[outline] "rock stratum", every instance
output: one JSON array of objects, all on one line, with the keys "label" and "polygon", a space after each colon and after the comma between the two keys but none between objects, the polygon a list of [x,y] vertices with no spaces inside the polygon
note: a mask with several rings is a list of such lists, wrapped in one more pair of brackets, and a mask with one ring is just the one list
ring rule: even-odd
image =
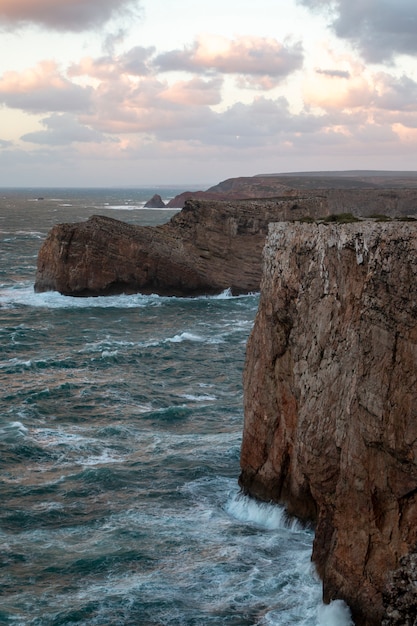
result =
[{"label": "rock stratum", "polygon": [[307,216],[327,215],[329,211],[325,197],[305,197],[227,202],[187,201],[184,208],[166,224],[150,227],[135,226],[108,217],[94,216],[85,222],[57,225],[52,228],[39,252],[35,285],[35,291],[40,292],[54,290],[66,295],[91,296],[140,292],[145,294],[154,293],[161,295],[187,296],[218,293],[229,288],[235,294],[259,290],[261,274],[261,257],[269,223],[278,220],[298,219]]},{"label": "rock stratum", "polygon": [[358,626],[415,625],[417,600],[416,578],[417,512],[417,226],[412,223],[374,223],[369,221],[341,225],[280,223],[271,225],[264,253],[264,268],[259,309],[248,345],[244,376],[245,414],[240,483],[245,492],[261,499],[284,503],[290,513],[315,524],[313,560],[322,579],[324,600],[345,599]]}]

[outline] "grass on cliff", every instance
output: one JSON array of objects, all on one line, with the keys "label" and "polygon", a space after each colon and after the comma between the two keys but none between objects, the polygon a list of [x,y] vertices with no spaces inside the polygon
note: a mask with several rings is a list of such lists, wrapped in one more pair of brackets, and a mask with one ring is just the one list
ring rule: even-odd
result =
[{"label": "grass on cliff", "polygon": [[328,224],[332,223],[341,224],[352,223],[362,221],[351,213],[342,213],[340,214],[333,214],[315,219],[309,216],[303,217],[296,221],[303,223],[319,223]]},{"label": "grass on cliff", "polygon": [[342,213],[338,214],[333,214],[315,219],[310,216],[305,216],[295,221],[300,223],[331,224],[345,224],[359,222],[367,219],[379,222],[389,222],[394,220],[404,222],[416,222],[417,218],[412,216],[402,216],[393,218],[383,214],[373,214],[366,218],[361,218],[357,217],[351,213]]}]

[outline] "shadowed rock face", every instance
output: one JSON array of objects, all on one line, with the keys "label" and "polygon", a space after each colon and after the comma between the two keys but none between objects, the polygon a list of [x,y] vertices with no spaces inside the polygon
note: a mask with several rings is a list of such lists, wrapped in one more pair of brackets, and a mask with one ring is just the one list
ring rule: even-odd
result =
[{"label": "shadowed rock face", "polygon": [[[399,603],[395,604],[396,580],[407,580],[407,561],[388,587],[389,573],[399,568],[400,558],[413,550],[417,543],[417,228],[416,224],[363,222],[346,225],[272,224],[264,253],[264,268],[259,309],[248,347],[244,378],[245,396],[245,421],[241,457],[241,485],[246,492],[261,499],[285,503],[291,513],[316,523],[313,559],[322,578],[325,601],[342,598],[349,604],[357,625],[380,626],[384,613],[383,594],[395,615],[387,624],[408,624]],[[417,592],[414,586],[406,606],[417,606]]]},{"label": "shadowed rock face", "polygon": [[209,202],[189,201],[181,212],[175,215],[168,224],[155,227],[142,227],[130,225],[107,217],[95,216],[83,223],[59,224],[52,228],[39,253],[35,287],[36,292],[55,290],[67,295],[89,296],[139,292],[181,296],[218,293],[229,288],[236,294],[259,290],[261,271],[261,256],[269,222],[283,219],[298,218],[308,215],[319,216],[328,213],[327,202],[318,196],[314,198],[279,199],[263,201],[221,202]]}]

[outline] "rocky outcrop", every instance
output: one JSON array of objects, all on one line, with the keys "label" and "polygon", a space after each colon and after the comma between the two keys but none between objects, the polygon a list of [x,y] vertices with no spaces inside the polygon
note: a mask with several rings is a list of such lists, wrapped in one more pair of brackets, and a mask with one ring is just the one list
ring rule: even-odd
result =
[{"label": "rocky outcrop", "polygon": [[[392,598],[401,593],[398,581],[415,579],[415,572],[407,579],[407,563],[400,560],[417,546],[417,226],[412,223],[373,223],[368,221],[346,225],[271,224],[264,255],[264,268],[259,309],[248,345],[244,377],[245,397],[245,419],[241,458],[240,484],[246,492],[261,499],[285,503],[291,513],[316,524],[313,559],[322,578],[325,601],[341,598],[349,604],[357,626],[380,626],[385,613],[383,597],[392,608],[393,619],[386,624],[410,624]],[[416,587],[412,586],[406,605],[416,606]],[[390,581],[389,574],[399,568],[399,574]]]},{"label": "rocky outcrop", "polygon": [[165,208],[166,205],[159,194],[154,194],[150,200],[149,200],[145,203],[144,208]]},{"label": "rocky outcrop", "polygon": [[236,294],[259,290],[261,271],[261,256],[269,222],[278,220],[300,218],[310,215],[317,217],[328,213],[327,203],[319,196],[312,198],[281,199],[227,203],[191,201],[166,224],[154,227],[142,227],[130,225],[107,217],[95,216],[83,223],[59,224],[52,228],[39,253],[35,286],[36,292],[55,290],[63,294],[81,296],[139,292],[181,296],[218,293],[229,288]]}]

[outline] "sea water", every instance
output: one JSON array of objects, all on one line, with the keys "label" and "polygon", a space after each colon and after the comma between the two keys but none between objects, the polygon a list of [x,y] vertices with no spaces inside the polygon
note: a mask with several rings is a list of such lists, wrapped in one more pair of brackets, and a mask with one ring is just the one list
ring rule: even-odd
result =
[{"label": "sea water", "polygon": [[311,563],[313,531],[288,518],[282,508],[250,499],[238,492],[239,456],[243,424],[242,375],[246,344],[258,305],[258,294],[235,297],[226,292],[218,296],[189,299],[128,295],[82,299],[33,291],[37,253],[50,227],[56,223],[84,220],[94,213],[109,215],[131,223],[151,225],[167,221],[175,211],[143,209],[144,202],[157,192],[166,200],[178,191],[168,188],[141,190],[94,190],[54,189],[0,190],[0,453],[0,623],[18,626],[98,625],[181,626],[347,626],[351,623],[347,607],[338,601],[325,608],[321,601],[321,584]]}]

